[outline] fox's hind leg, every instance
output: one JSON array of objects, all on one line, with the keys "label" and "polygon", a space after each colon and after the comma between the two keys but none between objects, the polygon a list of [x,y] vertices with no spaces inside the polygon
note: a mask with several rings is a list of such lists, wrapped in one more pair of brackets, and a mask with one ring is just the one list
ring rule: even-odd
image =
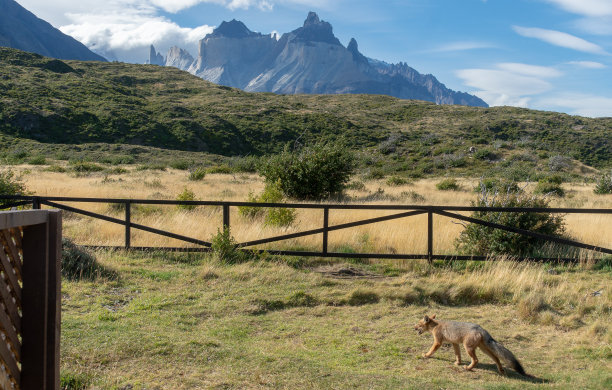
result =
[{"label": "fox's hind leg", "polygon": [[459,344],[453,343],[452,345],[456,356],[456,360],[454,364],[458,366],[461,364],[461,355],[460,348]]},{"label": "fox's hind leg", "polygon": [[464,340],[464,347],[467,353],[470,357],[471,358],[471,362],[466,368],[466,370],[471,370],[477,365],[478,361],[475,351],[479,343],[477,342],[473,342],[477,340],[471,339],[472,340],[468,339]]},{"label": "fox's hind leg", "polygon": [[483,343],[480,345],[480,349],[486,354],[493,359],[495,363],[497,366],[499,373],[503,375],[505,374],[505,371],[498,357],[494,354],[492,350],[491,350],[486,346],[487,345]]}]

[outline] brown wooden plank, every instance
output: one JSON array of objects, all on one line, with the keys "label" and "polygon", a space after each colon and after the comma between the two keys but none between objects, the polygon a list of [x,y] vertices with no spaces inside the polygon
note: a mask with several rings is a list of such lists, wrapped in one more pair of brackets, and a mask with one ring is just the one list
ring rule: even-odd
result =
[{"label": "brown wooden plank", "polygon": [[11,294],[16,298],[18,305],[21,305],[22,295],[22,288],[18,282],[18,278],[14,271],[13,265],[9,262],[8,258],[0,246],[0,267],[3,272],[4,278],[11,290]]},{"label": "brown wooden plank", "polygon": [[21,281],[22,267],[22,255],[16,246],[10,233],[8,229],[6,229],[1,231],[0,234],[1,241],[5,246],[5,250],[8,255],[8,257],[12,264],[16,274]]},{"label": "brown wooden plank", "polygon": [[[13,229],[9,229],[9,231],[15,242],[15,245],[17,249],[18,253],[21,257],[21,259],[23,254],[22,241],[22,233],[21,229],[17,228]],[[21,266],[21,263],[18,265]]]},{"label": "brown wooden plank", "polygon": [[55,389],[59,390],[60,384],[60,358],[61,304],[61,268],[62,246],[62,211],[53,210],[49,212],[49,228],[48,232],[49,236],[48,257],[48,317],[47,341],[48,345],[47,354],[47,390]]},{"label": "brown wooden plank", "polygon": [[11,351],[13,352],[17,360],[20,361],[21,355],[21,344],[18,338],[18,336],[8,315],[4,310],[0,310],[0,330],[6,335],[7,339],[3,341],[9,341]]},{"label": "brown wooden plank", "polygon": [[24,210],[20,211],[0,211],[0,229],[9,229],[21,226],[27,226],[46,223],[48,219],[47,211],[43,210]]},{"label": "brown wooden plank", "polygon": [[16,302],[14,297],[10,293],[7,286],[6,281],[2,278],[0,278],[0,299],[2,299],[2,303],[4,306],[4,310],[8,313],[12,323],[19,333],[21,328],[21,318],[19,314],[19,307]]},{"label": "brown wooden plank", "polygon": [[11,353],[6,343],[0,340],[0,358],[5,366],[12,380],[14,380],[19,386],[21,378],[21,373],[18,367],[15,359]]},{"label": "brown wooden plank", "polygon": [[23,240],[24,259],[23,264],[22,321],[22,365],[21,390],[45,390],[47,378],[47,326],[48,312],[47,308],[48,296],[48,223],[24,227]]}]

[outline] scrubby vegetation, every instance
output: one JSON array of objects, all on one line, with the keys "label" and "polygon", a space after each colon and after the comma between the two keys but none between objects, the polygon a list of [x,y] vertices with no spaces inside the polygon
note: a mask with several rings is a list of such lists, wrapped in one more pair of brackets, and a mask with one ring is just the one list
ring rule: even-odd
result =
[{"label": "scrubby vegetation", "polygon": [[603,174],[597,181],[594,191],[595,194],[612,194],[612,171]]},{"label": "scrubby vegetation", "polygon": [[[4,170],[0,172],[0,195],[24,195],[27,193],[25,184],[20,178],[16,176],[14,172],[10,170]],[[12,200],[0,199],[0,208],[2,208],[2,205],[7,205],[13,202]]]},{"label": "scrubby vegetation", "polygon": [[277,184],[285,196],[300,200],[321,200],[342,192],[346,187],[354,170],[353,155],[348,149],[341,144],[331,143],[318,143],[311,146],[300,147],[296,150],[291,150],[288,146],[280,154],[272,156],[263,163],[259,171],[268,183]]},{"label": "scrubby vegetation", "polygon": [[[486,256],[493,255],[506,255],[526,257],[530,256],[541,257],[545,254],[546,242],[540,239],[489,227],[470,222],[461,233],[456,244],[458,250],[462,253]],[[520,229],[553,236],[563,236],[565,232],[565,224],[562,216],[546,213],[522,212],[513,213],[505,212],[478,211],[473,213],[472,217],[486,221]],[[493,194],[484,191],[479,196],[477,201],[472,204],[478,207],[508,207],[545,208],[549,207],[549,200],[544,197],[522,193],[510,192]]]},{"label": "scrubby vegetation", "polygon": [[174,68],[116,63],[65,61],[71,72],[59,73],[44,65],[54,60],[8,48],[0,48],[0,87],[3,103],[0,107],[0,159],[7,163],[42,162],[40,157],[79,160],[88,159],[106,164],[145,164],[160,163],[180,169],[193,168],[192,162],[205,166],[225,166],[234,171],[253,171],[259,156],[281,152],[287,142],[343,139],[348,148],[358,151],[356,161],[359,167],[385,177],[403,173],[412,177],[457,173],[481,176],[486,173],[514,180],[537,179],[538,174],[549,172],[581,173],[582,166],[575,161],[597,168],[611,167],[612,155],[609,133],[612,120],[582,118],[563,114],[507,107],[483,108],[437,105],[432,103],[366,95],[288,96],[261,93],[255,94],[212,84]]}]

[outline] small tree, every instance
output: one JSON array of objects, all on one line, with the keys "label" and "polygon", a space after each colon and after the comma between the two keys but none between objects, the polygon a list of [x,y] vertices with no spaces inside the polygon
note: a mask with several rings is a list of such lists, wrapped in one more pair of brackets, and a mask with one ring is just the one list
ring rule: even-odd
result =
[{"label": "small tree", "polygon": [[610,173],[606,173],[601,176],[597,182],[593,192],[596,194],[612,194],[612,171],[608,172]]},{"label": "small tree", "polygon": [[[543,247],[543,240],[473,223],[468,223],[456,242],[456,246],[460,253],[486,256],[504,254],[516,256],[531,256]],[[519,212],[492,212],[478,211],[473,213],[472,217],[482,220],[516,228],[553,236],[562,236],[565,232],[563,217],[549,213]],[[526,207],[549,208],[549,202],[547,198],[513,192],[497,193],[493,195],[489,192],[483,191],[476,202],[472,202],[472,206],[483,207]]]},{"label": "small tree", "polygon": [[321,143],[294,151],[286,147],[282,153],[269,158],[260,167],[260,173],[269,184],[279,182],[280,187],[285,196],[302,200],[320,200],[341,192],[345,189],[354,168],[354,156],[343,144]]},{"label": "small tree", "polygon": [[[25,185],[19,178],[15,176],[14,172],[10,170],[5,170],[7,171],[0,172],[0,195],[22,195],[26,194],[26,189]],[[13,203],[13,200],[0,199],[0,208],[6,204]]]}]

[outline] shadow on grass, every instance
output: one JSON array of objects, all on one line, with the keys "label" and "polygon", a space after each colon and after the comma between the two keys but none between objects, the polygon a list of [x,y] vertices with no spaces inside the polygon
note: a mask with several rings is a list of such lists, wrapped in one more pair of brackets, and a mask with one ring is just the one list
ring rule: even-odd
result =
[{"label": "shadow on grass", "polygon": [[[505,366],[504,367],[506,373],[505,377],[532,383],[536,383],[541,384],[546,383],[550,383],[551,381],[547,379],[543,378],[539,378],[531,375],[524,376],[520,374],[512,369]],[[485,370],[491,371],[498,374],[497,365],[490,363],[483,363],[479,362],[475,369],[476,370],[480,369]]]}]

